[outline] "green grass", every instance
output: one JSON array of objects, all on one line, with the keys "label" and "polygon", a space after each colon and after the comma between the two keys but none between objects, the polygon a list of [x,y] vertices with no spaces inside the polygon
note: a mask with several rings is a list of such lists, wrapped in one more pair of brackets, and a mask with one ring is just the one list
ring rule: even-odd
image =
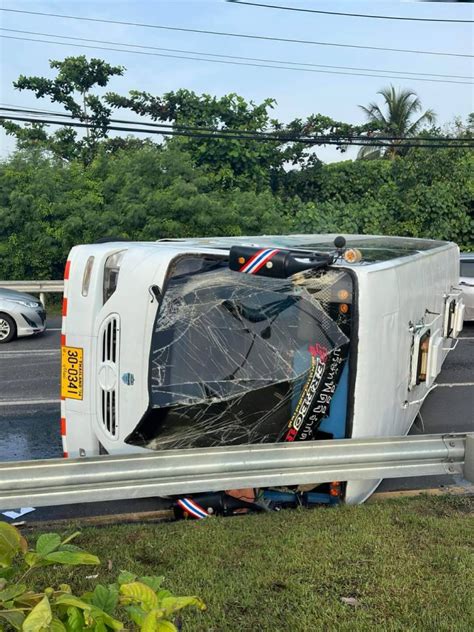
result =
[{"label": "green grass", "polygon": [[[207,613],[188,611],[183,613],[183,631],[260,631],[375,630],[466,631],[474,629],[473,587],[474,499],[463,497],[433,497],[424,496],[350,507],[286,511],[232,518],[213,518],[201,521],[86,528],[76,543],[102,558],[102,566],[96,571],[89,567],[77,569],[48,569],[46,582],[68,581],[79,591],[92,588],[95,582],[111,582],[121,568],[146,574],[165,575],[165,586],[177,594],[196,594],[207,603]],[[347,605],[341,599],[355,597],[357,605]],[[85,579],[96,572],[100,574],[97,580]]]}]

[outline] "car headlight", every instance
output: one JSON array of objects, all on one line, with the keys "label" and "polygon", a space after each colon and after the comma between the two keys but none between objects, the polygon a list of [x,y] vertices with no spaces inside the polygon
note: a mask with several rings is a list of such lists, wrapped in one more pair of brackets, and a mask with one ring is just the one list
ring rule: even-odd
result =
[{"label": "car headlight", "polygon": [[103,296],[103,302],[105,303],[115,291],[117,286],[121,262],[126,251],[126,249],[115,253],[107,258],[104,267]]},{"label": "car headlight", "polygon": [[42,306],[43,305],[39,302],[35,301],[29,301],[17,299],[5,299],[6,301],[17,304],[25,306],[31,308],[38,308]]}]

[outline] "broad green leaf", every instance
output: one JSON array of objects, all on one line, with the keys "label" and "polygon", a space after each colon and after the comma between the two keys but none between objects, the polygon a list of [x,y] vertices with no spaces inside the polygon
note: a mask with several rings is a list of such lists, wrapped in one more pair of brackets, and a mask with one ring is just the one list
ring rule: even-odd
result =
[{"label": "broad green leaf", "polygon": [[171,622],[166,620],[159,620],[157,623],[156,631],[159,632],[178,632],[178,628]]},{"label": "broad green leaf", "polygon": [[132,605],[125,608],[131,620],[137,625],[141,626],[146,615],[145,611],[137,605]]},{"label": "broad green leaf", "polygon": [[33,609],[24,620],[22,628],[23,632],[41,632],[44,628],[48,629],[49,625],[52,620],[52,614],[50,604],[48,598],[45,596]]},{"label": "broad green leaf", "polygon": [[7,610],[0,610],[0,617],[2,617],[16,630],[21,630],[22,626],[25,616],[21,611],[13,609]]},{"label": "broad green leaf", "polygon": [[162,612],[163,611],[153,610],[146,615],[140,628],[141,632],[156,632],[157,628],[158,616],[161,616]]},{"label": "broad green leaf", "polygon": [[162,598],[160,606],[166,611],[168,617],[172,613],[189,606],[193,606],[201,610],[205,610],[206,606],[202,600],[197,597],[193,596],[184,596],[180,597],[165,597],[163,600]]},{"label": "broad green leaf", "polygon": [[141,632],[155,632],[157,619],[156,616],[156,610],[151,610],[145,617],[140,628]]},{"label": "broad green leaf", "polygon": [[148,612],[158,607],[158,599],[154,591],[148,586],[140,582],[133,582],[131,583],[120,585],[120,593],[132,601],[141,603],[144,609]]},{"label": "broad green leaf", "polygon": [[110,628],[118,631],[123,630],[123,625],[119,620],[115,619],[102,610],[99,609],[93,606],[90,612],[90,619],[93,621],[97,621],[101,620]]},{"label": "broad green leaf", "polygon": [[74,565],[96,565],[100,564],[100,559],[96,556],[88,553],[67,551],[55,551],[45,556],[44,559],[49,562],[57,564]]},{"label": "broad green leaf", "polygon": [[28,552],[24,557],[25,561],[29,567],[32,567],[37,565],[42,562],[41,556],[34,552]]},{"label": "broad green leaf", "polygon": [[27,591],[17,597],[14,601],[19,605],[23,605],[33,607],[40,602],[44,595],[43,593],[37,593],[33,591]]},{"label": "broad green leaf", "polygon": [[152,588],[155,592],[159,589],[161,585],[164,580],[164,576],[144,576],[139,578],[139,582],[140,581],[145,584]]},{"label": "broad green leaf", "polygon": [[60,605],[71,606],[82,610],[91,611],[92,606],[84,601],[73,595],[61,595],[54,601],[54,605]]},{"label": "broad green leaf", "polygon": [[74,607],[69,607],[67,610],[67,615],[68,619],[67,621],[70,632],[81,632],[84,628],[84,619],[82,613],[78,608]]},{"label": "broad green leaf", "polygon": [[0,591],[0,602],[2,601],[6,602],[11,600],[18,596],[23,594],[27,589],[26,585],[22,584],[15,584],[13,585],[7,586],[4,590]]},{"label": "broad green leaf", "polygon": [[61,545],[59,548],[60,551],[71,551],[75,552],[78,551],[82,551],[81,547],[78,546],[73,544],[64,544],[66,545]]},{"label": "broad green leaf", "polygon": [[36,552],[41,556],[45,556],[50,553],[56,550],[60,546],[61,542],[60,536],[58,534],[50,533],[42,534],[38,539],[36,545]]},{"label": "broad green leaf", "polygon": [[157,591],[157,597],[160,603],[165,598],[174,596],[173,595],[173,593],[171,591],[164,589]]},{"label": "broad green leaf", "polygon": [[119,575],[117,579],[118,584],[125,584],[133,582],[136,580],[137,576],[134,574],[124,570],[122,570]]},{"label": "broad green leaf", "polygon": [[6,568],[10,566],[14,558],[22,549],[22,541],[23,539],[20,533],[16,528],[9,524],[4,522],[0,522],[0,567]]},{"label": "broad green leaf", "polygon": [[112,588],[108,588],[100,584],[97,584],[91,596],[90,601],[93,605],[102,610],[110,615],[114,612],[118,603],[119,594],[117,589]]},{"label": "broad green leaf", "polygon": [[67,632],[67,630],[65,626],[58,617],[53,617],[49,628],[49,632]]}]

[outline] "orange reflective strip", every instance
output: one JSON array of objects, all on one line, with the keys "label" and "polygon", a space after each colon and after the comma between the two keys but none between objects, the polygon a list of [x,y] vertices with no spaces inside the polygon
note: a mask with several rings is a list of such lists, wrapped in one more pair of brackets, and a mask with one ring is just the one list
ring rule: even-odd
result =
[{"label": "orange reflective strip", "polygon": [[66,346],[66,338],[65,334],[61,334],[61,346]]},{"label": "orange reflective strip", "polygon": [[60,422],[61,436],[65,436],[66,434],[66,419],[61,417]]},{"label": "orange reflective strip", "polygon": [[64,277],[64,279],[67,280],[69,279],[70,269],[71,262],[68,259],[65,266]]},{"label": "orange reflective strip", "polygon": [[66,316],[67,314],[67,309],[68,303],[67,298],[63,298],[62,309],[62,316]]},{"label": "orange reflective strip", "polygon": [[64,458],[68,458],[69,456],[68,452],[63,452],[63,456]]}]

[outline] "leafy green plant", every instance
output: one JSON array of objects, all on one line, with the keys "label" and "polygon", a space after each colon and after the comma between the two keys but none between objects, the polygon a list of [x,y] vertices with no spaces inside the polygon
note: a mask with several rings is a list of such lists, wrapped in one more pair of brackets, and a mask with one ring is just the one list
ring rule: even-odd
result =
[{"label": "leafy green plant", "polygon": [[39,591],[32,590],[28,585],[28,581],[35,570],[51,565],[79,566],[100,564],[99,558],[82,550],[70,542],[78,536],[79,531],[62,540],[58,534],[49,533],[39,536],[34,550],[29,550],[27,542],[16,528],[6,523],[0,523],[0,630],[21,630],[25,632],[42,632],[48,630],[55,632],[81,632],[88,629],[97,632],[126,629],[123,623],[116,617],[122,614],[132,623],[132,629],[138,628],[144,632],[169,632],[177,630],[173,622],[176,612],[191,605],[203,611],[205,604],[196,597],[178,597],[161,587],[163,577],[149,576],[140,577],[125,571],[120,572],[116,583],[107,585],[97,584],[93,590],[78,597],[74,595],[69,585],[61,584],[58,588],[47,587]]}]

